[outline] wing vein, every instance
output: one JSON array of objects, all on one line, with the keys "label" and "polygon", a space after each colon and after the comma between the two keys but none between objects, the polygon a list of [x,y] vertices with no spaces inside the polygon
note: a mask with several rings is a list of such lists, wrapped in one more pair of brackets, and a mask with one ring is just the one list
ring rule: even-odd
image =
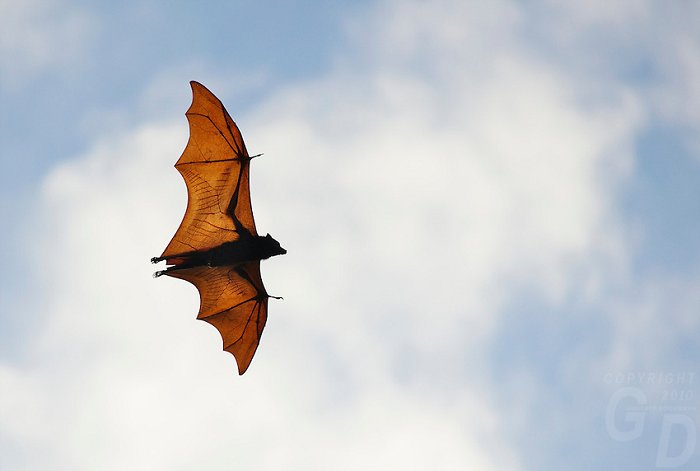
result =
[{"label": "wing vein", "polygon": [[[202,114],[202,113],[191,112],[186,114],[189,116],[192,115],[199,116],[203,117],[210,121],[213,126],[228,145],[235,155],[238,155],[239,151],[235,148],[233,146],[226,136],[219,128],[209,115]],[[226,112],[222,105],[224,113],[224,117],[227,127],[228,131],[232,134],[230,126],[226,117]]]}]

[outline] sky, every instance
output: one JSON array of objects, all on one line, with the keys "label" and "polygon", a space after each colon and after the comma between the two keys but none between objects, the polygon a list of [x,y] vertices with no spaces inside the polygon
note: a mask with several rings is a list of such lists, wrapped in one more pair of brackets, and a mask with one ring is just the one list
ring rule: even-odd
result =
[{"label": "sky", "polygon": [[[0,0],[0,195],[0,466],[0,470],[487,470],[699,469],[700,403],[700,4],[691,1],[485,2],[458,0],[139,2]],[[224,103],[243,133],[249,152],[265,154],[251,163],[251,193],[258,231],[272,234],[289,252],[261,263],[266,290],[284,300],[271,300],[267,325],[249,370],[241,377],[213,327],[195,320],[199,299],[191,284],[165,277],[154,280],[150,258],[160,254],[180,222],[187,200],[185,186],[173,166],[187,142],[191,79],[207,85]]]}]

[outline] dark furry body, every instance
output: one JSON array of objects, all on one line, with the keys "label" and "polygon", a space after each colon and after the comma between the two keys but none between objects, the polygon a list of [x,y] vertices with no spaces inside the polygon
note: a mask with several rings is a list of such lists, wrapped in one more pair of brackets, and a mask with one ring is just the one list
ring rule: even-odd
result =
[{"label": "dark furry body", "polygon": [[201,266],[235,266],[246,262],[263,260],[275,255],[281,255],[286,253],[285,249],[281,248],[280,244],[268,234],[264,236],[253,236],[244,231],[241,238],[235,241],[225,243],[208,250],[187,252],[165,258],[154,257],[151,261],[156,263],[165,259],[167,263],[173,265],[164,270],[155,273],[156,278],[170,271]]}]

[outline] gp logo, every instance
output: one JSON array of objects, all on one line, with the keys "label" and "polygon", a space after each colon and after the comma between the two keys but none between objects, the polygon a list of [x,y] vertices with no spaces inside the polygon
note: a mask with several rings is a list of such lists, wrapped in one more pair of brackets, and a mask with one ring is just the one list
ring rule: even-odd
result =
[{"label": "gp logo", "polygon": [[651,374],[641,375],[631,374],[606,376],[606,382],[621,384],[627,384],[614,392],[609,399],[605,416],[606,431],[613,440],[620,442],[630,442],[642,436],[650,413],[661,414],[661,423],[658,432],[658,445],[656,455],[656,468],[677,468],[688,462],[695,452],[697,441],[697,429],[695,421],[688,413],[697,409],[691,403],[694,398],[694,390],[686,387],[694,381],[694,374],[681,376],[684,387],[660,388],[659,404],[651,404],[648,396],[639,386],[630,386],[629,383],[663,386],[678,385],[678,376],[659,376]]}]

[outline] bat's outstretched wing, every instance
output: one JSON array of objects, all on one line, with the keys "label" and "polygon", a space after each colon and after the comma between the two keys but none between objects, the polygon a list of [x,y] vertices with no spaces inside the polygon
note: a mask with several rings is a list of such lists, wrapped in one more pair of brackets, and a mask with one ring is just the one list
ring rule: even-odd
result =
[{"label": "bat's outstretched wing", "polygon": [[210,267],[204,266],[190,268],[168,272],[170,276],[183,279],[192,283],[197,287],[200,295],[200,307],[197,317],[215,326],[221,334],[223,341],[223,348],[235,356],[241,376],[246,371],[254,355],[267,319],[267,310],[268,296],[263,286],[259,267],[261,262],[256,261],[242,264],[234,267],[230,266]]},{"label": "bat's outstretched wing", "polygon": [[190,136],[187,146],[175,166],[184,178],[188,193],[188,203],[184,217],[177,231],[159,259],[165,259],[183,253],[206,250],[239,239],[242,231],[257,235],[251,206],[249,188],[249,156],[238,128],[220,101],[206,87],[192,80],[193,101],[186,114],[190,129]]}]

